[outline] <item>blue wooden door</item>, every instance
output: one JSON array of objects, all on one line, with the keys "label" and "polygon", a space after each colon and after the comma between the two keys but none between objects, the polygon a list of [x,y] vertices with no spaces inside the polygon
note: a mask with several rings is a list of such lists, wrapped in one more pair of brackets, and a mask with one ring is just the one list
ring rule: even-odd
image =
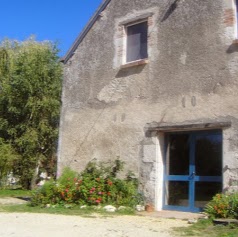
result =
[{"label": "blue wooden door", "polygon": [[174,133],[168,133],[166,136],[166,160],[164,180],[164,209],[197,212],[202,210],[207,203],[214,195],[222,190],[222,135],[221,131],[207,131],[201,132]]}]

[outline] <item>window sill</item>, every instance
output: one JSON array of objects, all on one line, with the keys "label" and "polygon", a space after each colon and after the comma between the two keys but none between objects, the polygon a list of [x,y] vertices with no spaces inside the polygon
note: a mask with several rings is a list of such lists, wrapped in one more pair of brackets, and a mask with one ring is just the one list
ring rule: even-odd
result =
[{"label": "window sill", "polygon": [[238,39],[234,39],[232,42],[232,44],[236,44],[237,46],[238,42]]},{"label": "window sill", "polygon": [[120,66],[121,69],[132,67],[142,65],[148,64],[149,60],[146,58],[147,59],[142,59],[135,61],[129,62]]}]

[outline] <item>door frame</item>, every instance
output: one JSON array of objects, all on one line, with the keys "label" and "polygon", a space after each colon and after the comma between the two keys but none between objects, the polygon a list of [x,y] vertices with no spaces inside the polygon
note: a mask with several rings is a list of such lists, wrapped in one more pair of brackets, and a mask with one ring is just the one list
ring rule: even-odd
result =
[{"label": "door frame", "polygon": [[[173,210],[189,212],[198,212],[204,210],[201,208],[195,207],[195,182],[218,182],[222,184],[223,180],[223,175],[221,169],[221,176],[196,176],[195,171],[195,140],[196,136],[201,135],[206,135],[217,134],[221,136],[221,163],[221,167],[223,162],[223,134],[221,129],[217,130],[209,130],[185,131],[181,131],[175,132],[177,131],[166,132],[164,136],[165,140],[164,155],[164,172],[163,177],[164,175],[163,184],[163,210]],[[168,150],[168,136],[171,134],[189,134],[190,141],[189,142],[189,175],[168,175],[166,174]],[[170,205],[166,204],[166,181],[184,181],[188,182],[189,188],[188,198],[189,206],[182,206]]]}]

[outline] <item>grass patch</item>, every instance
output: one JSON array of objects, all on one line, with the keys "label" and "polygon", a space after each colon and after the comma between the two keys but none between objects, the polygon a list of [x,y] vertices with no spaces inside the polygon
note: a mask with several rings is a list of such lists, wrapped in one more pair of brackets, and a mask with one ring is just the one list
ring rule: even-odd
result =
[{"label": "grass patch", "polygon": [[131,209],[120,210],[113,213],[107,212],[101,208],[97,210],[94,206],[81,209],[80,206],[74,206],[70,208],[66,208],[61,206],[52,207],[48,208],[43,208],[38,206],[34,207],[30,206],[27,204],[21,204],[19,205],[0,205],[0,212],[6,212],[15,213],[13,212],[22,213],[41,213],[50,214],[71,215],[77,215],[87,217],[91,217],[95,214],[101,214],[99,215],[110,217],[108,216],[123,215],[135,215],[135,210]]},{"label": "grass patch", "polygon": [[227,226],[213,225],[212,220],[199,220],[198,222],[188,227],[180,227],[174,228],[174,232],[176,236],[185,236],[201,237],[199,236],[206,237],[237,237],[238,235],[238,227],[233,225]]},{"label": "grass patch", "polygon": [[31,192],[30,190],[14,189],[0,189],[0,198],[9,197],[27,197],[31,196]]},{"label": "grass patch", "polygon": [[[28,213],[41,213],[50,214],[73,215],[78,215],[88,217],[93,217],[94,214],[100,214],[104,216],[123,215],[134,215],[136,211],[132,208],[127,208],[119,210],[113,213],[107,212],[102,208],[98,208],[98,206],[88,206],[85,208],[80,208],[80,206],[79,205],[75,205],[71,206],[70,204],[66,204],[65,206],[59,205],[54,205],[49,207],[49,208],[37,206],[32,206],[28,203],[24,204],[14,204],[0,205],[0,212],[19,213],[27,212]],[[0,189],[0,198],[15,197],[21,198],[27,197],[31,197],[32,193],[32,192],[28,190],[16,189]],[[67,206],[68,208],[64,207]]]}]

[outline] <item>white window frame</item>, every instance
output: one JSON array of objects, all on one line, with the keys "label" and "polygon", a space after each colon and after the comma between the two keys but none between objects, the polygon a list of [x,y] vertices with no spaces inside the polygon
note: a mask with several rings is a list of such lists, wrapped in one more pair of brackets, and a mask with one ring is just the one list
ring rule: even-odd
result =
[{"label": "white window frame", "polygon": [[234,15],[235,19],[235,30],[234,28],[235,40],[237,40],[238,38],[238,0],[233,0]]},{"label": "white window frame", "polygon": [[[124,68],[147,64],[150,58],[154,59],[154,57],[159,53],[155,50],[151,51],[157,43],[157,35],[158,29],[154,26],[157,22],[159,9],[157,7],[151,8],[136,12],[137,13],[130,13],[125,16],[121,18],[115,19],[115,26],[116,32],[114,36],[115,52],[113,62],[113,68],[118,68],[122,69]],[[142,59],[133,61],[127,61],[126,55],[127,53],[127,27],[131,26],[136,25],[143,22],[147,22],[147,58]]]}]

